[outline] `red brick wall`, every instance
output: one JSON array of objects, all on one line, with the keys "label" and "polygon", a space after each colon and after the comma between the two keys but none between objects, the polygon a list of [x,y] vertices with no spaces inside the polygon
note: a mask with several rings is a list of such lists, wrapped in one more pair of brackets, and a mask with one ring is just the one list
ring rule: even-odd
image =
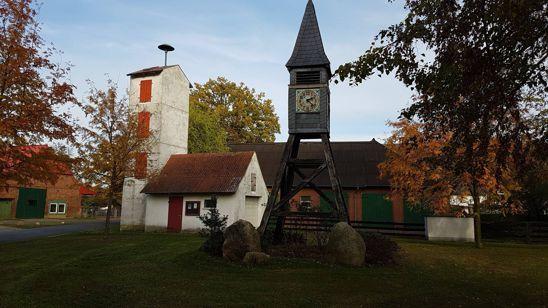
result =
[{"label": "red brick wall", "polygon": [[[79,182],[71,175],[62,175],[54,185],[47,183],[33,183],[25,187],[31,188],[46,189],[47,191],[44,218],[53,218],[76,217],[80,217],[81,213],[81,197],[79,193]],[[9,187],[0,187],[0,199],[12,199],[12,218],[16,217],[17,200],[19,192],[19,186],[15,183],[8,183]],[[63,215],[49,215],[49,203],[55,200],[61,200],[66,202],[67,206],[66,213]]]},{"label": "red brick wall", "polygon": [[[390,190],[387,188],[367,188],[369,189],[344,190],[344,192],[348,194],[348,202],[347,204],[350,220],[361,221],[362,219],[362,193],[381,193],[388,194]],[[311,196],[313,206],[319,207],[320,203],[320,196],[313,189],[304,189],[291,199],[291,210],[297,211],[301,196]],[[393,221],[395,222],[404,223],[404,211],[402,198],[397,198],[392,201]]]}]

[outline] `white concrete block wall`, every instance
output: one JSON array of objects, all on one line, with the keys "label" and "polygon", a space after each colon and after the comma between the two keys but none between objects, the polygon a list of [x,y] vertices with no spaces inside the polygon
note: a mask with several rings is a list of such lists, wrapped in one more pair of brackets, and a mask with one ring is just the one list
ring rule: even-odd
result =
[{"label": "white concrete block wall", "polygon": [[474,222],[473,218],[440,217],[425,217],[425,229],[427,240],[454,241],[461,241],[474,242]]},{"label": "white concrete block wall", "polygon": [[146,205],[145,199],[147,195],[139,193],[147,183],[145,181],[132,178],[126,178],[124,181],[122,202],[121,219],[120,223],[122,230],[144,230],[145,223]]}]

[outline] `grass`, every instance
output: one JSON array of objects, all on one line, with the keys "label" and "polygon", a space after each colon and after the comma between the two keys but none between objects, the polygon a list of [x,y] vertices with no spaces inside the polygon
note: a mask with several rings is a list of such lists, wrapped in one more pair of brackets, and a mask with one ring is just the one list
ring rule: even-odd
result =
[{"label": "grass", "polygon": [[29,229],[46,227],[63,225],[67,225],[71,224],[85,221],[89,221],[104,220],[104,217],[100,218],[54,218],[32,219],[12,219],[0,220],[0,226],[10,227],[14,228],[25,229]]},{"label": "grass", "polygon": [[4,220],[0,221],[0,226],[13,227],[13,228],[26,229],[40,228],[44,227],[57,226],[71,223],[70,221],[39,219],[41,220],[34,219],[36,220],[14,219]]},{"label": "grass", "polygon": [[18,243],[0,245],[0,306],[12,307],[29,306],[135,306],[139,307],[225,305],[250,306],[449,306],[546,306],[548,275],[548,246],[528,246],[519,244],[487,243],[485,249],[479,250],[468,244],[446,244],[409,240],[398,240],[405,254],[401,265],[393,267],[351,268],[326,265],[304,260],[276,259],[268,266],[251,268],[210,257],[198,251],[202,238],[192,235],[118,233],[105,240],[100,234],[82,234]]}]

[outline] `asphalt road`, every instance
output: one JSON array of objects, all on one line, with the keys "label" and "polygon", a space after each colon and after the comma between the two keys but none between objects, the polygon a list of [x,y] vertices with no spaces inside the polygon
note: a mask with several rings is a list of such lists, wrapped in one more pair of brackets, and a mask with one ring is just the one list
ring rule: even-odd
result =
[{"label": "asphalt road", "polygon": [[[24,241],[38,238],[51,237],[67,234],[88,231],[102,230],[105,225],[105,221],[84,221],[71,224],[29,229],[5,228],[0,228],[0,243]],[[119,221],[112,221],[111,225],[119,225]]]}]

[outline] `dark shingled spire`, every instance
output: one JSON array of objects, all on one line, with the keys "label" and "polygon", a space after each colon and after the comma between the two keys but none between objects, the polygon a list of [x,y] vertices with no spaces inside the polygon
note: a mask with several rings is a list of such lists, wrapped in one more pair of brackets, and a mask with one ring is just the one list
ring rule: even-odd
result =
[{"label": "dark shingled spire", "polygon": [[330,66],[330,61],[326,55],[322,41],[315,10],[312,0],[309,0],[306,9],[294,49],[291,57],[286,65],[287,69],[302,67],[322,66],[327,68],[331,73]]}]

